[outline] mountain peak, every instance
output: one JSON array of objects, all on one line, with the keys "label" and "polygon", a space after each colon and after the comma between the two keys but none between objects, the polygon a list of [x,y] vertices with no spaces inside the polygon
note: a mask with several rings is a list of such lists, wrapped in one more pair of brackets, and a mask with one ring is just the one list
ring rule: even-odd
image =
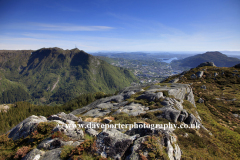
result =
[{"label": "mountain peak", "polygon": [[221,56],[228,57],[226,55],[218,51],[209,51],[205,53],[202,55],[213,56]]},{"label": "mountain peak", "polygon": [[178,64],[182,67],[187,67],[194,68],[198,66],[200,64],[206,62],[213,62],[216,66],[221,67],[232,67],[232,66],[237,64],[240,63],[240,60],[236,58],[230,57],[218,51],[209,51],[207,52],[202,54],[198,54],[194,56],[188,57],[184,59],[176,61],[174,62],[180,63]]}]

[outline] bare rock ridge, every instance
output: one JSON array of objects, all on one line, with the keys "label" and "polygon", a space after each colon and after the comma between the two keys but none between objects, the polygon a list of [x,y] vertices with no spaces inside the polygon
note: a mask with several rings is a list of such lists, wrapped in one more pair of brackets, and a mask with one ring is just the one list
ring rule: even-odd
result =
[{"label": "bare rock ridge", "polygon": [[213,63],[215,62],[206,62],[202,63],[196,67],[210,66],[214,66],[215,67],[217,66]]},{"label": "bare rock ridge", "polygon": [[[156,117],[164,119],[172,123],[191,124],[196,124],[206,130],[204,126],[201,124],[201,120],[196,109],[195,101],[191,87],[187,84],[169,83],[161,83],[148,86],[133,86],[125,88],[116,95],[100,99],[84,107],[78,109],[68,114],[62,112],[47,118],[42,116],[36,116],[32,115],[20,123],[9,131],[9,138],[11,138],[15,141],[28,136],[35,132],[39,124],[46,123],[55,123],[55,126],[52,130],[51,135],[38,144],[38,146],[27,154],[23,159],[26,160],[42,160],[61,159],[61,152],[64,146],[78,147],[86,141],[85,135],[95,137],[94,141],[95,147],[93,153],[104,158],[135,160],[139,160],[144,157],[148,159],[152,156],[152,152],[149,151],[148,144],[151,145],[153,150],[159,151],[157,155],[172,160],[180,160],[182,153],[180,148],[177,143],[177,137],[173,132],[175,128],[143,128],[144,122],[137,122],[133,128],[121,129],[123,128],[104,128],[103,130],[88,128],[89,124],[101,125],[104,122],[114,124],[114,120],[103,121],[100,123],[83,121],[81,117],[101,118],[107,116],[122,114],[127,114],[134,117],[154,113]],[[139,103],[142,101],[151,104],[156,102],[157,106],[146,105],[143,103]],[[65,138],[53,136],[57,133],[65,135]],[[78,127],[80,124],[83,128]],[[189,107],[185,107],[187,103]]]}]

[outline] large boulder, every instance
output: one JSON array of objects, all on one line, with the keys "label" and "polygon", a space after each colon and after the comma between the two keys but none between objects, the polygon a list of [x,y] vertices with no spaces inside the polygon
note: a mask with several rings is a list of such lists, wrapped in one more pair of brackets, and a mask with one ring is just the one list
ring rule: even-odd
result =
[{"label": "large boulder", "polygon": [[41,156],[43,156],[45,153],[45,151],[40,150],[36,148],[34,149],[27,154],[27,155],[22,158],[22,160],[39,160]]},{"label": "large boulder", "polygon": [[77,125],[73,124],[71,125],[61,125],[57,126],[52,130],[55,132],[59,131],[60,132],[61,132],[70,138],[70,139],[75,140],[80,140],[84,138],[84,132],[82,130],[77,127]]},{"label": "large boulder", "polygon": [[177,110],[173,108],[168,107],[164,107],[160,109],[162,112],[161,116],[159,117],[163,118],[168,119],[166,120],[172,121],[176,123],[181,112],[182,111]]},{"label": "large boulder", "polygon": [[203,76],[204,72],[202,71],[198,71],[196,74],[198,78],[201,78]]},{"label": "large boulder", "polygon": [[182,110],[178,118],[179,123],[180,122],[184,122],[187,118],[188,116],[188,112],[186,110]]},{"label": "large boulder", "polygon": [[131,145],[133,144],[134,137],[132,137],[122,133],[119,131],[115,129],[109,129],[98,134],[96,142],[97,150],[97,151],[103,158],[107,158],[109,157],[115,159],[121,159],[121,158],[125,153],[130,146]]},{"label": "large boulder", "polygon": [[46,153],[42,156],[41,157],[39,160],[61,160],[60,156],[62,148],[57,148],[55,149],[44,152]]},{"label": "large boulder", "polygon": [[136,98],[139,99],[145,99],[149,101],[150,102],[158,99],[162,97],[163,97],[163,93],[161,92],[153,93],[155,92],[145,91],[147,92],[143,92],[145,93]]},{"label": "large boulder", "polygon": [[98,134],[99,133],[95,130],[91,128],[87,128],[85,131],[88,135],[93,136],[97,136]]},{"label": "large boulder", "polygon": [[82,119],[75,116],[76,115],[70,114],[72,113],[67,114],[63,112],[61,112],[55,115],[52,115],[47,118],[49,120],[59,120],[65,123],[70,122],[71,124],[71,121],[82,121]]},{"label": "large boulder", "polygon": [[[159,150],[161,150],[162,156],[168,159],[173,160],[180,160],[182,152],[181,152],[180,148],[177,143],[176,135],[172,133],[173,132],[169,130],[157,129],[142,128],[140,129],[133,128],[125,133],[131,135],[136,134],[140,134],[141,137],[135,140],[129,152],[130,152],[126,159],[129,160],[138,160],[143,159],[143,157],[146,159],[150,159],[154,158],[150,156],[153,156],[149,154],[150,152],[154,153],[154,151]],[[147,142],[150,138],[151,143]],[[159,157],[155,157],[155,159],[157,158],[161,158]],[[166,154],[163,153],[165,152]]]},{"label": "large boulder", "polygon": [[187,124],[197,124],[195,123],[200,124],[201,124],[197,118],[192,114],[190,114],[186,119],[184,122]]},{"label": "large boulder", "polygon": [[206,62],[202,63],[196,67],[201,67],[208,66],[212,66],[216,67],[216,65],[212,62]]},{"label": "large boulder", "polygon": [[24,138],[31,134],[35,129],[36,131],[37,125],[41,122],[47,122],[47,121],[46,117],[41,116],[37,116],[33,115],[29,117],[21,122],[9,131],[9,133],[8,137],[14,139],[12,140],[17,140],[21,138]]}]

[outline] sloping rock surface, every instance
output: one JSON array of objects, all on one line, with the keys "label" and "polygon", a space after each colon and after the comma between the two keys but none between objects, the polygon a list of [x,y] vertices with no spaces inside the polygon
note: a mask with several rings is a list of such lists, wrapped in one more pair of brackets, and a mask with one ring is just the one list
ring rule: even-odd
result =
[{"label": "sloping rock surface", "polygon": [[[123,113],[132,116],[139,116],[147,114],[155,114],[156,117],[165,119],[173,123],[192,124],[197,124],[207,131],[207,129],[201,124],[201,120],[197,112],[195,114],[193,111],[189,112],[184,103],[186,101],[191,104],[193,109],[196,109],[193,93],[189,84],[167,83],[163,84],[146,86],[132,86],[124,89],[117,95],[100,99],[86,106],[73,111],[69,115],[62,112],[59,113],[46,118],[42,116],[31,116],[20,123],[11,130],[9,132],[9,137],[15,140],[30,135],[36,128],[40,122],[55,122],[57,123],[56,127],[52,129],[52,135],[56,132],[65,136],[65,139],[58,137],[49,137],[40,142],[37,147],[28,153],[23,159],[28,160],[33,159],[38,160],[47,159],[45,160],[60,159],[62,147],[67,145],[75,147],[84,142],[85,136],[87,134],[96,138],[95,142],[96,146],[95,152],[103,158],[140,160],[143,157],[149,157],[150,150],[145,148],[146,143],[149,143],[149,139],[156,138],[154,146],[156,150],[161,150],[163,156],[167,156],[171,160],[180,160],[182,153],[177,143],[177,137],[173,132],[174,128],[142,128],[138,126],[144,123],[137,123],[137,128],[124,129],[114,128],[105,128],[99,131],[98,129],[104,123],[111,125],[114,120],[102,121],[101,123],[84,121],[75,115],[81,115],[94,118],[95,117],[103,118],[103,116],[110,115],[114,115]],[[151,108],[150,104],[159,104],[159,108]],[[196,76],[201,77],[203,73],[200,73]],[[142,101],[147,102],[144,105],[140,103]]]},{"label": "sloping rock surface", "polygon": [[9,131],[9,136],[7,137],[14,139],[12,140],[17,140],[21,138],[24,138],[31,134],[36,128],[39,123],[41,122],[45,122],[47,121],[46,117],[40,116],[39,117],[34,115],[33,115],[29,117],[28,118],[21,122]]}]

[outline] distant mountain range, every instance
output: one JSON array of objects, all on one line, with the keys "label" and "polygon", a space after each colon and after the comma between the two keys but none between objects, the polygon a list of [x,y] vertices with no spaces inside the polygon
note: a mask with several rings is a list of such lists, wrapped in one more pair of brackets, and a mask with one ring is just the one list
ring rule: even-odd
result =
[{"label": "distant mountain range", "polygon": [[29,50],[15,51],[0,51],[0,103],[9,103],[21,100],[34,99],[33,101],[39,104],[48,104],[54,102],[62,103],[82,94],[92,92],[99,92],[112,93],[124,87],[129,86],[131,82],[138,80],[132,73],[125,69],[113,66],[83,51],[76,48],[71,50],[65,50],[58,48],[44,48],[36,51]]},{"label": "distant mountain range", "polygon": [[214,62],[214,64],[218,67],[231,67],[239,63],[240,63],[240,59],[231,57],[228,57],[228,56],[217,51],[215,52],[207,52],[203,54],[197,54],[197,55],[185,58],[186,59],[172,61],[172,63],[175,63],[182,67],[188,67],[193,68],[197,67],[200,63],[207,62]]}]

